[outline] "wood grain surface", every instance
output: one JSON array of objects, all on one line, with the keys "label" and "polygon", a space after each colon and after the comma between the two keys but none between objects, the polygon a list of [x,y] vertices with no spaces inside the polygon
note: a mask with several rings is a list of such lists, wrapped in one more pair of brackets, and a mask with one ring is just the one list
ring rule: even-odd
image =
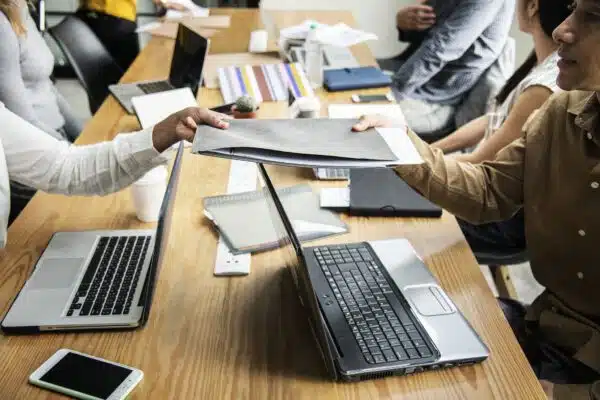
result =
[{"label": "wood grain surface", "polygon": [[[447,213],[440,219],[364,218],[342,216],[351,228],[351,233],[323,241],[329,243],[404,237],[409,239],[490,349],[490,359],[478,365],[350,384],[329,382],[310,332],[305,313],[301,307],[279,250],[252,256],[252,273],[248,277],[220,278],[212,276],[217,238],[202,212],[202,197],[225,193],[229,161],[185,154],[169,242],[159,277],[150,319],[146,328],[125,332],[47,334],[27,336],[0,336],[0,399],[50,399],[63,397],[27,384],[28,375],[59,348],[70,348],[140,368],[146,374],[130,399],[419,399],[543,399],[543,392],[500,311],[453,217]],[[10,228],[7,248],[0,252],[0,307],[4,313],[30,273],[34,263],[55,231],[66,230],[152,228],[136,219],[128,190],[108,196],[88,198],[38,194]],[[232,15],[231,27],[214,36],[211,53],[245,52],[250,31],[261,27],[261,18],[256,10],[216,9],[212,15]],[[140,129],[134,117],[126,115],[117,102],[109,97],[85,129],[79,144],[110,140],[116,133]],[[167,77],[173,42],[165,38],[153,38],[124,77],[127,81]],[[331,24],[338,21],[355,24],[351,12],[275,12],[270,15],[278,27],[300,22],[308,16]],[[310,171],[292,168],[267,167],[277,187],[306,182],[316,187],[333,184],[312,181]],[[285,117],[285,104],[272,103],[261,106],[260,118]],[[198,102],[204,106],[218,105],[223,101],[218,90],[203,89]],[[350,102],[350,93],[321,94],[324,115],[328,102]],[[351,49],[362,64],[374,64],[374,60],[365,44]]]}]

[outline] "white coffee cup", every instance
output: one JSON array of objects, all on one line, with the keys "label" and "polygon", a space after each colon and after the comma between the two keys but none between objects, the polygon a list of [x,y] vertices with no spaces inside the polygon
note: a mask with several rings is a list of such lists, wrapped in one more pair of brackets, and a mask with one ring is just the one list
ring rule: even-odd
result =
[{"label": "white coffee cup", "polygon": [[158,220],[160,209],[166,189],[167,183],[167,170],[165,166],[160,166],[152,169],[131,185],[131,190],[135,211],[138,219],[144,222],[155,222]]},{"label": "white coffee cup", "polygon": [[320,114],[320,110],[321,106],[319,99],[316,97],[301,97],[296,100],[297,104],[298,113],[297,118],[318,118]]},{"label": "white coffee cup", "polygon": [[248,51],[252,53],[259,53],[267,51],[268,38],[268,34],[266,30],[255,30],[250,33],[250,39],[249,44]]}]

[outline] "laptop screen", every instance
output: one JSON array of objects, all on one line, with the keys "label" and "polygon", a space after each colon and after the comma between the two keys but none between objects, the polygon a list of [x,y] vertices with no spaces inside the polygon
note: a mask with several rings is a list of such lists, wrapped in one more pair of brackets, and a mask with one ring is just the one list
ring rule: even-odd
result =
[{"label": "laptop screen", "polygon": [[184,25],[180,23],[178,29],[170,71],[169,81],[175,88],[189,87],[196,96],[201,82],[203,68],[208,49],[208,40]]},{"label": "laptop screen", "polygon": [[269,176],[263,164],[258,164],[261,175],[265,183],[265,195],[273,228],[280,239],[279,243],[281,247],[285,264],[291,273],[295,285],[298,291],[304,307],[309,312],[309,321],[314,337],[315,337],[329,373],[332,377],[336,378],[337,374],[334,364],[334,360],[324,327],[325,323],[321,314],[318,303],[309,275],[302,252],[301,244],[293,229],[290,221],[277,194]]},{"label": "laptop screen", "polygon": [[162,263],[167,244],[171,224],[173,207],[176,196],[177,188],[180,175],[181,166],[184,149],[184,143],[180,142],[172,168],[170,176],[160,209],[155,236],[155,241],[152,256],[146,277],[140,301],[144,306],[143,313],[140,322],[143,326],[148,319],[159,269]]}]

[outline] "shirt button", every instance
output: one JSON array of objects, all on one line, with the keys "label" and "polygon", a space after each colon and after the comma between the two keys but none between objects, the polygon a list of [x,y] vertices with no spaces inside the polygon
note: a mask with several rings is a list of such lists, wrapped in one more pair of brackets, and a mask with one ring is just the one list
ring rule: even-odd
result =
[{"label": "shirt button", "polygon": [[586,235],[586,232],[582,229],[581,228],[578,232],[579,235],[583,237],[584,236]]},{"label": "shirt button", "polygon": [[595,182],[592,182],[590,186],[592,187],[590,188],[597,189],[600,187],[600,184],[598,182],[594,181]]},{"label": "shirt button", "polygon": [[591,140],[593,136],[592,137],[592,133],[588,132],[586,135],[587,139]]},{"label": "shirt button", "polygon": [[584,276],[582,272],[578,272],[577,275],[577,276],[579,279],[583,279]]}]

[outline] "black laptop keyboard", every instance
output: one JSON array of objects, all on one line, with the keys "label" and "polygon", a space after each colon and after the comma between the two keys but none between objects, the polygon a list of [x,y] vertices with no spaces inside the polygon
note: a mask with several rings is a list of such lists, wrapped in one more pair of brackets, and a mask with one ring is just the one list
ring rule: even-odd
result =
[{"label": "black laptop keyboard", "polygon": [[110,237],[101,237],[98,241],[96,248],[75,296],[68,311],[66,316],[76,316],[121,315],[129,313],[134,294],[138,284],[143,263],[150,244],[151,236],[112,236]]},{"label": "black laptop keyboard", "polygon": [[[354,244],[352,245],[340,245],[314,248],[314,253],[322,270],[326,277],[338,303],[367,362],[374,364],[422,359],[433,356],[432,350],[421,334],[389,283],[366,244]],[[388,299],[395,296],[402,308],[392,307]]]},{"label": "black laptop keyboard", "polygon": [[174,89],[170,83],[166,81],[156,81],[154,82],[138,83],[137,85],[145,94],[156,93],[166,91]]}]

